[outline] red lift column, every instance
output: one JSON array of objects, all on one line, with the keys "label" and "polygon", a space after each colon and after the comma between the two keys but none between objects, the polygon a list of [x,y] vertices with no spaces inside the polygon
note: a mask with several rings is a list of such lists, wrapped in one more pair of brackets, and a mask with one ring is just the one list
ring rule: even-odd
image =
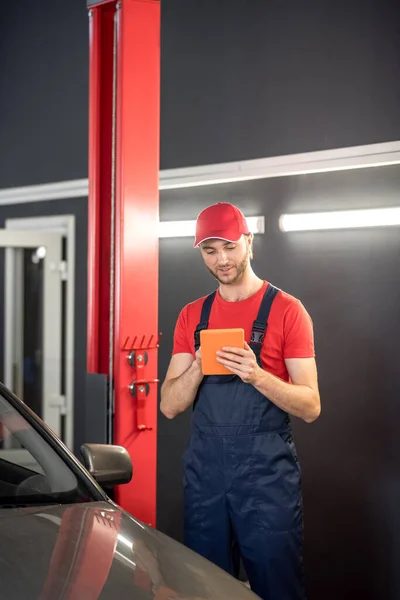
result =
[{"label": "red lift column", "polygon": [[158,195],[160,84],[160,0],[121,0],[117,2],[88,0],[90,20],[90,108],[89,143],[89,230],[88,281],[88,372],[107,374],[110,388],[109,397],[110,424],[108,441],[126,447],[132,459],[134,472],[131,483],[116,489],[116,501],[138,518],[155,527],[156,521],[156,502],[158,323],[158,241],[159,199]]}]

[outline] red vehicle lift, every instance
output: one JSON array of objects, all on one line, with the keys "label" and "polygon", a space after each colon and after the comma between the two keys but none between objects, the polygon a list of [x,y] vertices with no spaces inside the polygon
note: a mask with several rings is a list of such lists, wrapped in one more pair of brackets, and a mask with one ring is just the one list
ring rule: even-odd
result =
[{"label": "red vehicle lift", "polygon": [[88,269],[88,372],[108,376],[108,429],[107,442],[122,445],[129,451],[134,467],[132,482],[116,489],[115,500],[136,517],[152,526],[156,526],[157,392],[158,350],[158,242],[159,198],[158,191],[159,169],[160,59],[160,0],[87,0],[90,26],[89,181]]}]

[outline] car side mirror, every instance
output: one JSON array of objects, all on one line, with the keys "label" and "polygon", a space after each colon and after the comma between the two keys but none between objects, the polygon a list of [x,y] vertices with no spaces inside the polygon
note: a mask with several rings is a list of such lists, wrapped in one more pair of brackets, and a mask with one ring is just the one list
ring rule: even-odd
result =
[{"label": "car side mirror", "polygon": [[126,449],[120,446],[105,444],[90,444],[88,443],[81,446],[81,452],[85,467],[96,481],[103,487],[109,488],[114,486],[128,483],[132,480],[133,468],[130,456]]}]

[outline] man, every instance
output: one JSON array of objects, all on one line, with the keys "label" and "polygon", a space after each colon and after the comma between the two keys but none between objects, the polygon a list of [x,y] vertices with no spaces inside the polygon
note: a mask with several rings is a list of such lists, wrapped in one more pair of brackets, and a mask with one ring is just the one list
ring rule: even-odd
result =
[{"label": "man", "polygon": [[[193,405],[191,438],[184,456],[185,543],[190,547],[233,575],[237,575],[239,555],[242,559],[252,590],[265,600],[304,600],[306,596],[303,583],[302,562],[302,506],[300,469],[291,433],[290,414],[310,423],[321,414],[314,349],[312,321],[301,302],[258,277],[251,267],[253,237],[240,210],[229,203],[218,203],[203,210],[197,218],[195,247],[199,247],[206,267],[220,284],[216,292],[189,304],[181,311],[175,329],[173,354],[161,392],[161,410],[166,417],[173,418]],[[199,331],[208,328],[243,328],[245,332],[245,348],[225,348],[218,352],[218,359],[233,375],[202,376]]]}]

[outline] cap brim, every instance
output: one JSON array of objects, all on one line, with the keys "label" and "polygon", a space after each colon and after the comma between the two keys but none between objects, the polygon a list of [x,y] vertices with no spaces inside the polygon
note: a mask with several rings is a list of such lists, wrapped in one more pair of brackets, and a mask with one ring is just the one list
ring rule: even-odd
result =
[{"label": "cap brim", "polygon": [[194,246],[193,247],[195,248],[205,241],[212,239],[220,240],[232,243],[236,243],[240,238],[241,236],[237,239],[235,240],[222,237],[214,235],[201,239],[200,241],[195,240]]}]

